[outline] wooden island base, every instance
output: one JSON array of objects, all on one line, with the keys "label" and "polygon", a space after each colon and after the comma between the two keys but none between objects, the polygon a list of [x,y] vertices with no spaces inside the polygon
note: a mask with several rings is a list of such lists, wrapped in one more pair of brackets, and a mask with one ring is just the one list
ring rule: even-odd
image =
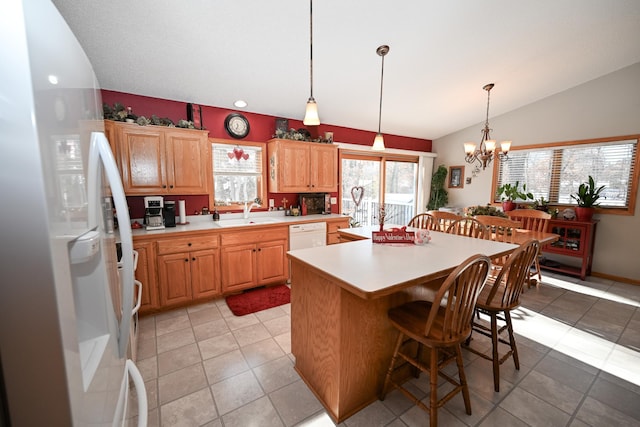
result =
[{"label": "wooden island base", "polygon": [[[426,287],[414,286],[392,294],[373,299],[364,299],[345,289],[336,278],[291,257],[291,338],[292,354],[296,357],[295,369],[324,406],[334,421],[339,423],[376,400],[382,387],[397,335],[387,319],[387,312],[390,308],[433,292]],[[444,279],[431,282],[430,286],[439,286]]]}]

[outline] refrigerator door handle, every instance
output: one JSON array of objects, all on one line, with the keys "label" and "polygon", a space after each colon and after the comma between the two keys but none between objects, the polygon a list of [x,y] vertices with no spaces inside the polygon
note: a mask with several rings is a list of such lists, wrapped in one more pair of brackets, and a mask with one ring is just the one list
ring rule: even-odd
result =
[{"label": "refrigerator door handle", "polygon": [[122,253],[122,270],[120,275],[122,284],[122,311],[118,341],[120,357],[126,357],[129,340],[129,334],[131,319],[130,313],[133,308],[134,282],[134,257],[129,212],[123,186],[116,162],[106,137],[103,132],[92,132],[91,137],[88,169],[89,227],[93,229],[99,226],[99,208],[101,204],[99,197],[102,190],[100,186],[101,179],[99,164],[101,160],[111,191],[119,222],[119,230]]},{"label": "refrigerator door handle", "polygon": [[133,384],[136,391],[138,406],[137,410],[138,422],[138,427],[147,427],[148,417],[148,403],[144,381],[140,372],[135,364],[131,359],[127,359],[125,365],[125,371],[116,408],[116,415],[113,421],[113,427],[120,426],[124,426],[128,425],[127,420],[128,412],[127,408],[129,399],[129,378]]},{"label": "refrigerator door handle", "polygon": [[141,306],[142,290],[142,283],[139,281],[134,279],[135,286],[137,287],[137,297],[136,304],[132,311],[132,316],[134,316],[138,311]]}]

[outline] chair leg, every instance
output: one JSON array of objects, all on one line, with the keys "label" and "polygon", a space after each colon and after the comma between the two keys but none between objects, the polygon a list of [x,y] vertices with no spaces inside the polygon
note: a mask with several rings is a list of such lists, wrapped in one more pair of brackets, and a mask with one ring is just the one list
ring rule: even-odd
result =
[{"label": "chair leg", "polygon": [[460,384],[462,387],[462,391],[465,408],[467,414],[470,415],[472,414],[471,408],[469,391],[463,364],[463,360],[460,345],[455,346],[456,356],[456,360],[458,369]]},{"label": "chair leg", "polygon": [[429,410],[430,416],[430,427],[437,427],[438,398],[437,400],[438,374],[438,360],[439,352],[437,348],[432,348],[430,352],[430,373],[429,371],[430,379],[430,406]]},{"label": "chair leg", "polygon": [[499,393],[499,369],[500,363],[498,351],[498,345],[499,341],[497,321],[497,313],[490,313],[491,321],[491,327],[492,349],[493,374],[494,380],[494,390]]},{"label": "chair leg", "polygon": [[400,332],[398,336],[395,348],[385,379],[382,390],[380,394],[380,400],[384,400],[390,383],[391,382],[391,378],[397,358],[399,351],[403,341],[404,335]]},{"label": "chair leg", "polygon": [[504,312],[508,332],[509,336],[509,341],[510,347],[512,351],[512,355],[516,369],[519,370],[520,368],[519,364],[519,360],[515,338],[513,331],[512,323],[509,310]]}]

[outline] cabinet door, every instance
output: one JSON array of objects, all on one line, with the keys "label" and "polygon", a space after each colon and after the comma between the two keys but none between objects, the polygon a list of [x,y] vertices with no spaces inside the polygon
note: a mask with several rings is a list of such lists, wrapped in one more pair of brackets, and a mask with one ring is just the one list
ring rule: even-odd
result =
[{"label": "cabinet door", "polygon": [[192,131],[182,132],[175,131],[166,133],[168,192],[169,193],[182,194],[207,194],[207,165],[210,161],[208,146],[206,135]]},{"label": "cabinet door", "polygon": [[280,179],[279,192],[306,192],[310,191],[309,170],[310,152],[308,143],[287,143],[281,144],[278,152],[279,158],[279,166],[281,170],[279,172]]},{"label": "cabinet door", "polygon": [[219,262],[220,257],[218,248],[191,252],[191,275],[192,293],[194,299],[200,298],[218,296],[221,292],[220,285]]},{"label": "cabinet door", "polygon": [[239,245],[223,247],[221,253],[221,262],[222,290],[225,292],[253,287],[255,283],[256,244],[246,244],[244,245]]},{"label": "cabinet door", "polygon": [[311,191],[332,192],[337,191],[337,161],[338,163],[337,147],[332,145],[314,144],[313,149],[310,150],[310,175]]},{"label": "cabinet door", "polygon": [[288,277],[288,261],[286,256],[287,244],[287,240],[280,240],[276,241],[260,243],[257,246],[257,285],[262,285],[270,283],[285,281]]},{"label": "cabinet door", "polygon": [[125,193],[130,194],[159,194],[166,193],[166,184],[164,135],[161,131],[135,125],[137,126],[124,126],[120,128],[118,140],[118,151],[120,155],[120,162]]},{"label": "cabinet door", "polygon": [[158,256],[158,269],[161,307],[165,307],[186,302],[192,300],[190,261],[190,253],[178,253]]},{"label": "cabinet door", "polygon": [[148,242],[144,243],[134,243],[133,249],[138,252],[138,257],[137,268],[135,272],[136,279],[142,283],[142,295],[141,300],[140,313],[152,311],[158,308],[158,300],[157,283],[155,275],[155,258],[153,250],[153,243]]}]

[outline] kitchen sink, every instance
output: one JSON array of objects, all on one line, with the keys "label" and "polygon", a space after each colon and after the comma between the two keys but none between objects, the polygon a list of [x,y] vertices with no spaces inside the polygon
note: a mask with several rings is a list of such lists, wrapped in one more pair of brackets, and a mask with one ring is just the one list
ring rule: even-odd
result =
[{"label": "kitchen sink", "polygon": [[225,227],[246,226],[262,224],[276,223],[281,222],[278,219],[266,217],[256,217],[254,218],[242,219],[237,219],[221,220],[216,223],[221,227]]}]

